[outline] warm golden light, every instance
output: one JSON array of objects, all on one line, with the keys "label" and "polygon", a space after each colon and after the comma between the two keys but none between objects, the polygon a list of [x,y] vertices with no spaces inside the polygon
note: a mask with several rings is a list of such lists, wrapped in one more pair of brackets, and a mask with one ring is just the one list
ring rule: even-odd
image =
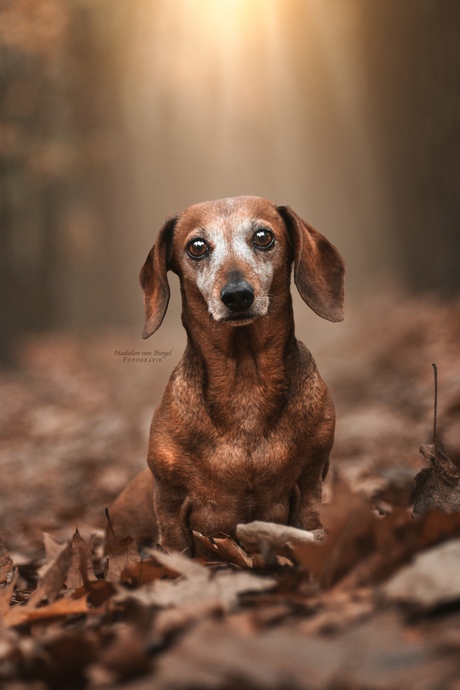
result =
[{"label": "warm golden light", "polygon": [[[132,141],[133,179],[139,214],[144,221],[145,235],[151,232],[150,220],[153,214],[160,218],[197,201],[241,194],[255,194],[290,204],[338,243],[344,233],[352,242],[359,227],[372,225],[366,218],[376,206],[384,209],[367,130],[363,124],[358,81],[351,79],[352,66],[339,36],[354,19],[352,11],[335,12],[321,0],[166,0],[141,0],[131,6],[129,39],[120,61],[125,117]],[[357,204],[354,181],[360,179],[360,196]],[[353,160],[351,169],[345,160]]]},{"label": "warm golden light", "polygon": [[[283,109],[291,91],[294,106],[297,98],[280,39],[280,31],[284,10],[280,0],[183,0],[174,4],[167,0],[159,0],[152,6],[145,4],[136,28],[137,34],[125,72],[127,88],[127,107],[131,109],[133,103],[142,103],[153,127],[160,116],[158,104],[166,100],[169,104],[168,127],[174,128],[173,146],[177,149],[194,149],[196,141],[207,142],[199,153],[200,163],[212,153],[212,188],[218,181],[224,195],[245,191],[269,194],[271,190],[256,189],[261,180],[259,170],[264,167],[267,156],[277,155],[278,160],[268,173],[271,182],[282,184],[285,177],[283,169],[288,157],[291,170],[298,168],[300,149],[293,142],[300,134],[295,107]],[[131,95],[134,85],[143,95]],[[266,138],[268,147],[262,143]]]}]

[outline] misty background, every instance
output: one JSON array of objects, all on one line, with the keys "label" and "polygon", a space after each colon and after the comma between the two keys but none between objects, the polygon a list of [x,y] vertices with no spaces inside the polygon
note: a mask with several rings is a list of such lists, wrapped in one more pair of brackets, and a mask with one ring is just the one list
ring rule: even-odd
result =
[{"label": "misty background", "polygon": [[[432,291],[446,298],[460,291],[459,251],[460,247],[460,2],[453,0],[134,0],[5,0],[0,3],[0,327],[1,335],[0,360],[14,363],[16,340],[49,331],[68,330],[83,333],[106,326],[132,329],[137,345],[142,327],[142,299],[136,276],[166,216],[198,201],[242,194],[255,194],[292,207],[337,246],[347,262],[347,302],[351,306],[384,285],[396,285],[408,292]],[[168,324],[177,323],[178,287],[173,278],[173,302],[165,329],[153,345],[169,349]]]}]

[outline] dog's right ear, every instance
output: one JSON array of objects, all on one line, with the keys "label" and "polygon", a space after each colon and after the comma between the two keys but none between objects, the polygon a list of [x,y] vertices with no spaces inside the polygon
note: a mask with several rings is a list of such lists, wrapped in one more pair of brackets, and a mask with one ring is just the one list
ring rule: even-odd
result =
[{"label": "dog's right ear", "polygon": [[165,315],[169,301],[170,291],[167,276],[172,253],[172,244],[174,229],[177,221],[176,217],[168,218],[160,231],[156,242],[150,251],[140,273],[139,278],[144,294],[145,316],[145,324],[142,336],[145,339],[149,337],[160,327]]}]

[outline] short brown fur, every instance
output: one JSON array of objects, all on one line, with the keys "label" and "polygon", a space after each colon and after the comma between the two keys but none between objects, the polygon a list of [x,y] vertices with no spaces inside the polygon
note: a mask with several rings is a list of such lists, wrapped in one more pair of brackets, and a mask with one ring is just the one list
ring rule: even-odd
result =
[{"label": "short brown fur", "polygon": [[[320,499],[322,479],[326,476],[334,435],[335,413],[332,399],[307,348],[295,338],[290,281],[293,261],[295,282],[304,301],[321,316],[332,321],[342,320],[344,262],[335,248],[288,207],[279,207],[259,197],[241,197],[195,205],[165,223],[140,275],[146,306],[145,338],[161,325],[169,298],[167,271],[172,269],[180,278],[182,298],[182,321],[188,336],[185,354],[173,372],[151,426],[148,456],[149,468],[136,477],[109,510],[116,537],[129,533],[138,540],[149,538],[166,548],[195,553],[192,529],[210,536],[221,534],[234,535],[237,523],[261,519],[313,530],[320,525],[315,505]],[[222,258],[211,289],[218,295],[230,272],[238,271],[257,292],[264,266],[273,270],[267,312],[239,325],[213,318],[197,282],[198,271],[206,268],[187,256],[186,247],[190,234],[203,227],[211,239],[218,229],[228,239],[245,224],[251,227],[252,220],[270,229],[276,241],[273,250],[257,254],[249,263],[235,251]]]}]

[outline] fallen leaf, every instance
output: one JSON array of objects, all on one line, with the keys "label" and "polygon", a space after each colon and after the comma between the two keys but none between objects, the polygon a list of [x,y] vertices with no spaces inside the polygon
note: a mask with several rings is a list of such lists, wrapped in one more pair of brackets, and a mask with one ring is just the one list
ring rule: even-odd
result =
[{"label": "fallen leaf", "polygon": [[[95,580],[96,578],[94,571],[92,559],[92,541],[88,544],[83,540],[77,528],[72,538],[70,563],[65,581],[65,585],[67,589],[77,589],[83,586],[86,579]],[[85,577],[83,575],[84,571]]]},{"label": "fallen leaf", "polygon": [[111,640],[107,647],[101,650],[96,663],[89,670],[89,677],[96,681],[101,680],[106,684],[115,684],[117,680],[126,680],[147,672],[151,666],[151,662],[148,652],[145,626],[140,626],[133,623],[122,622],[114,626]]},{"label": "fallen leaf", "polygon": [[452,601],[460,600],[460,579],[458,575],[460,571],[460,539],[455,539],[426,550],[415,556],[413,562],[398,571],[382,588],[384,595],[392,601],[403,602],[425,608],[433,608]]},{"label": "fallen leaf", "polygon": [[86,613],[89,611],[87,602],[85,598],[74,599],[70,598],[62,598],[48,605],[37,608],[30,605],[18,605],[11,607],[5,615],[3,620],[5,627],[11,627],[56,618],[60,618],[72,615]]},{"label": "fallen leaf", "polygon": [[217,548],[218,553],[228,562],[234,563],[242,568],[253,568],[253,560],[240,545],[235,542],[235,540],[230,537],[225,537],[221,538],[214,538],[214,542]]},{"label": "fallen leaf", "polygon": [[183,575],[189,578],[198,577],[198,578],[206,576],[208,572],[204,565],[177,552],[173,552],[165,553],[161,551],[149,551],[150,555],[159,563],[170,571],[175,573],[178,575]]},{"label": "fallen leaf", "polygon": [[199,542],[211,553],[216,557],[235,564],[243,568],[253,568],[253,560],[231,537],[217,538],[210,538],[205,536],[198,532],[193,531],[194,539]]},{"label": "fallen leaf", "polygon": [[332,687],[343,688],[372,688],[376,690],[434,690],[448,685],[451,678],[457,677],[458,666],[454,657],[448,658],[436,649],[436,645],[406,627],[399,616],[393,612],[384,612],[376,615],[356,626],[337,639],[335,649],[342,647],[342,652],[338,670]]},{"label": "fallen leaf", "polygon": [[[274,578],[261,577],[246,571],[219,570],[215,572],[193,562],[178,554],[161,554],[161,558],[168,567],[177,572],[181,569],[186,570],[186,574],[172,581],[159,580],[138,590],[117,594],[116,598],[117,602],[131,599],[145,606],[174,607],[186,606],[190,604],[201,605],[211,602],[218,602],[225,609],[230,609],[238,603],[240,594],[252,592],[268,591],[277,584]],[[182,560],[187,560],[192,567],[183,568]]]},{"label": "fallen leaf", "polygon": [[226,687],[303,690],[323,690],[327,688],[375,688],[379,690],[392,690],[399,688],[430,690],[442,687],[453,675],[458,667],[454,658],[447,659],[430,647],[429,643],[407,634],[397,616],[390,614],[383,614],[357,625],[345,635],[331,637],[308,636],[286,626],[256,634],[225,621],[203,620],[182,637],[180,641],[158,659],[155,680],[155,690],[187,690],[191,688],[210,689]]},{"label": "fallen leaf", "polygon": [[222,606],[218,600],[201,601],[199,607],[193,602],[177,607],[173,607],[156,610],[155,625],[155,633],[159,636],[160,644],[163,644],[170,639],[175,633],[183,631],[192,623],[205,618],[222,616]]},{"label": "fallen leaf", "polygon": [[76,599],[86,594],[89,603],[96,608],[98,608],[114,595],[116,591],[115,585],[113,583],[102,580],[86,580],[84,586],[75,591],[72,597]]},{"label": "fallen leaf", "polygon": [[126,536],[118,542],[113,545],[108,545],[106,550],[107,560],[105,576],[105,581],[114,583],[121,581],[122,573],[132,567],[137,566],[140,562],[139,550],[135,541],[132,537]]},{"label": "fallen leaf", "polygon": [[44,542],[46,554],[46,563],[38,570],[39,579],[50,602],[54,601],[58,596],[64,584],[67,574],[71,559],[71,548],[68,543],[60,544],[54,540],[51,536],[45,533],[44,536]]},{"label": "fallen leaf", "polygon": [[5,546],[2,540],[0,538],[0,587],[7,584],[11,581],[13,574],[14,570],[14,566],[12,558],[9,552]]},{"label": "fallen leaf", "polygon": [[420,531],[420,544],[419,549],[433,545],[451,537],[460,535],[460,513],[448,513],[432,510],[423,515],[417,523],[421,522]]},{"label": "fallen leaf", "polygon": [[[28,650],[29,654],[22,660],[22,664],[26,666],[29,676],[33,677],[37,675],[49,686],[58,689],[82,688],[87,686],[86,670],[99,650],[94,635],[71,625],[65,627],[67,616],[64,621],[54,620],[54,626],[39,621],[34,623],[35,630],[39,630],[39,643],[33,648]],[[32,630],[32,638],[36,631]],[[31,690],[36,688],[33,683]],[[21,650],[24,652],[24,645]]]},{"label": "fallen leaf", "polygon": [[[17,570],[13,572],[13,573],[10,581],[6,583],[0,591],[0,617],[4,615],[9,611],[12,598],[14,591],[19,575]],[[1,626],[1,617],[0,619],[0,628]]]},{"label": "fallen leaf", "polygon": [[321,520],[328,536],[322,541],[307,540],[293,544],[291,548],[294,559],[303,565],[310,574],[325,588],[330,587],[348,572],[361,559],[373,551],[375,546],[374,525],[376,519],[368,502],[364,497],[351,491],[348,485],[338,476],[334,479],[333,496],[331,503],[320,507]]},{"label": "fallen leaf", "polygon": [[317,690],[328,687],[338,668],[338,662],[331,654],[331,644],[317,639],[303,638],[294,632],[285,629],[257,635],[248,634],[232,626],[226,621],[219,622],[204,620],[183,637],[180,642],[158,660],[155,681],[157,690],[173,687],[178,690],[197,688],[201,690],[225,687],[258,688],[265,690],[276,690],[280,688]]},{"label": "fallen leaf", "polygon": [[430,445],[426,444],[421,446],[420,451],[429,463],[429,467],[423,469],[415,476],[414,504],[413,511],[415,516],[419,517],[430,510],[438,510],[449,513],[460,511],[460,470],[448,457],[441,441],[437,440],[435,444]]},{"label": "fallen leaf", "polygon": [[171,573],[171,571],[159,564],[152,558],[148,558],[137,561],[139,562],[129,564],[122,572],[120,576],[121,582],[130,584],[131,585],[140,586],[151,583],[158,579],[176,577],[176,575]]},{"label": "fallen leaf", "polygon": [[315,535],[311,532],[284,525],[269,522],[259,521],[254,521],[249,523],[237,525],[236,532],[237,538],[249,552],[259,551],[267,565],[278,563],[277,556],[282,555],[288,557],[292,557],[294,546],[300,546],[315,541]]}]

